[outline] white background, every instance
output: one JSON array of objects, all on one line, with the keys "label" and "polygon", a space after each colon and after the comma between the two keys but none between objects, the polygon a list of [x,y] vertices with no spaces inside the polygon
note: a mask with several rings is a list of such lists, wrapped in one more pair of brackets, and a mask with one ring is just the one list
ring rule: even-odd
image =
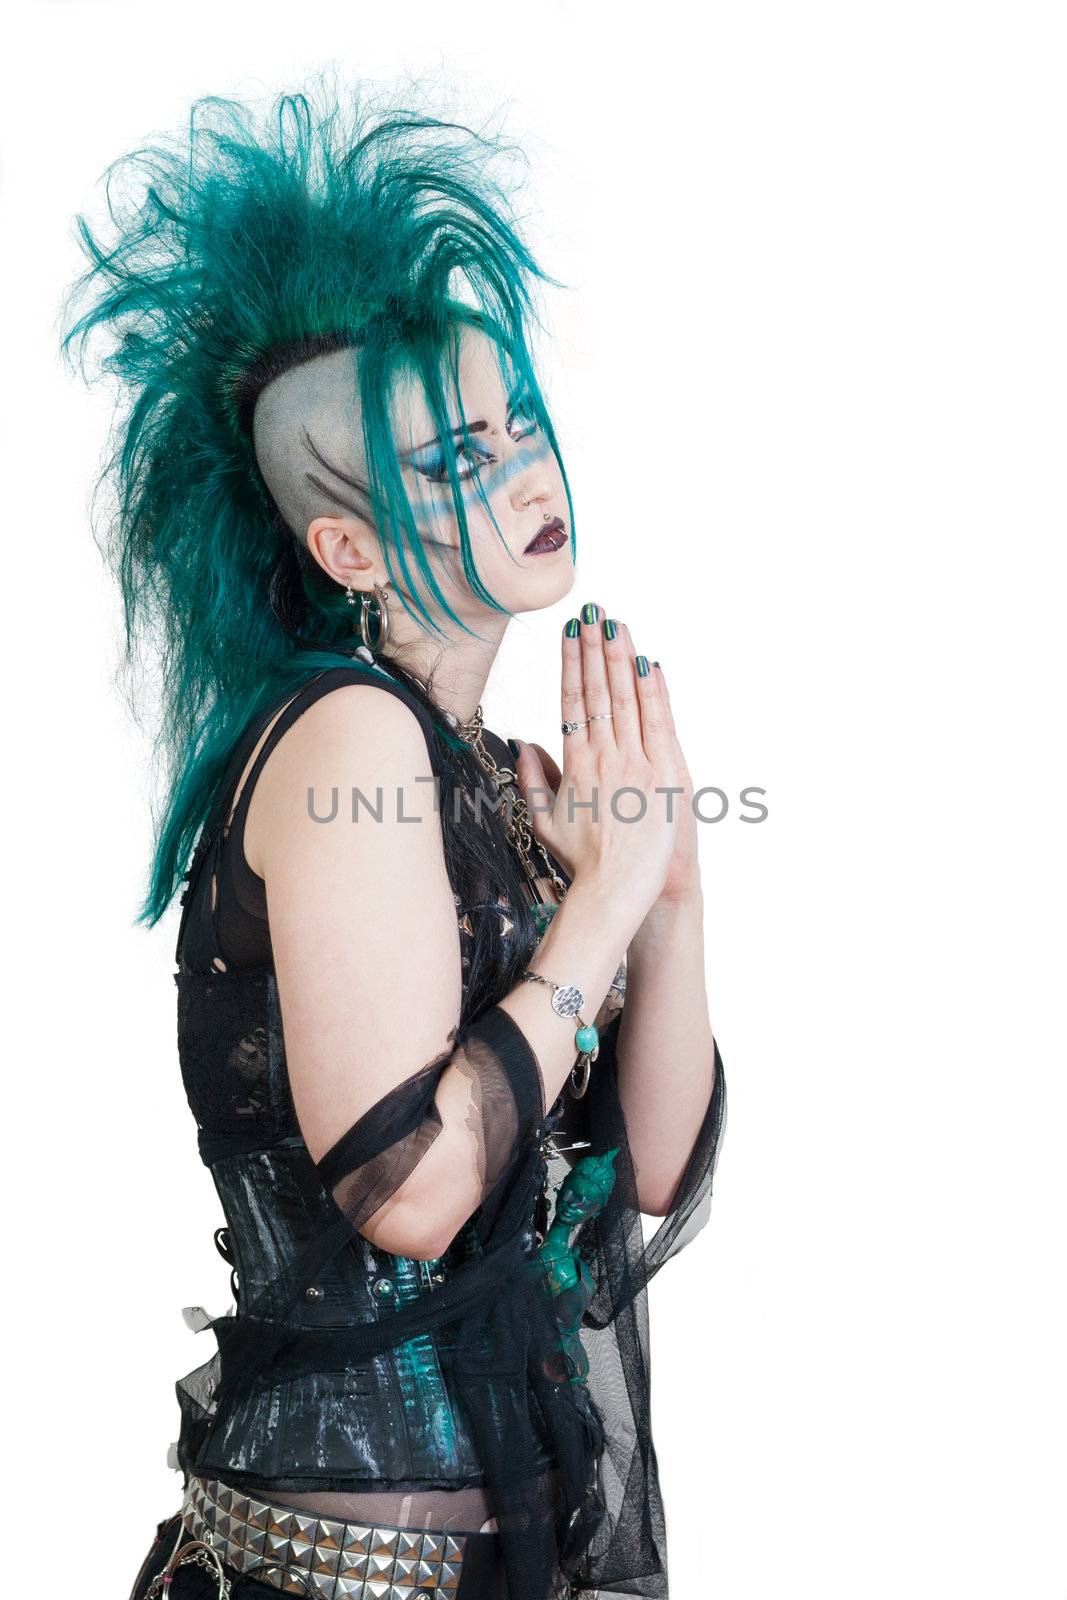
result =
[{"label": "white background", "polygon": [[[227,1273],[210,1240],[221,1217],[180,1086],[174,1041],[173,918],[151,935],[132,927],[149,850],[149,753],[114,691],[118,604],[88,532],[86,506],[109,412],[61,368],[55,350],[61,293],[78,265],[70,224],[107,162],[155,129],[174,126],[197,93],[287,89],[327,62],[381,81],[432,69],[472,114],[501,104],[531,155],[530,230],[546,266],[571,287],[552,298],[549,390],[576,491],[580,567],[572,600],[514,624],[486,708],[492,726],[555,744],[557,629],[581,600],[601,600],[665,666],[697,782],[768,789],[769,821],[702,828],[712,1004],[731,1097],[711,1223],[653,1289],[654,1406],[676,1599],[1048,1600],[1065,1595],[1064,1135],[1062,654],[1067,264],[1063,34],[1056,5],[982,3],[615,5],[259,5],[47,4],[25,10],[4,98],[6,465],[4,608],[8,975],[5,1176],[9,1354],[4,1399],[11,1559],[52,1592],[124,1596],[157,1521],[176,1507],[180,1480],[164,1463],[178,1421],[172,1382],[211,1353],[180,1321],[182,1304],[228,1305]],[[100,1537],[106,1555],[79,1581],[59,1518]],[[99,1491],[123,1507],[114,1532],[93,1509]]]}]

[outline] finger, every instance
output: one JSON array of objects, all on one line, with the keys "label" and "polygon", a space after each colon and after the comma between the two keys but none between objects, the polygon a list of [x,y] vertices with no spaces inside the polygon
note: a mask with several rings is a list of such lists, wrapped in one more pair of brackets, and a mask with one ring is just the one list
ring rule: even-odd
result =
[{"label": "finger", "polygon": [[612,709],[603,645],[602,621],[603,613],[600,607],[591,603],[582,609],[580,629],[585,717],[599,719],[590,722],[586,731],[593,747],[613,743],[615,738],[611,721],[607,715]]},{"label": "finger", "polygon": [[515,740],[519,747],[519,754],[514,760],[517,790],[525,803],[530,826],[535,835],[539,836],[540,822],[546,811],[551,809],[554,787],[541,764],[539,747]]},{"label": "finger", "polygon": [[658,662],[653,662],[653,671],[658,680],[663,698],[668,727],[672,736],[677,737],[677,732],[673,715],[673,710],[670,698],[669,689],[665,675]]},{"label": "finger", "polygon": [[[635,717],[635,730],[632,735],[640,745],[645,741],[645,728],[641,711],[641,684],[638,680],[637,669],[637,651],[633,645],[633,636],[630,632],[629,625],[624,622],[617,622],[616,626],[620,633],[615,642],[622,646],[622,661],[630,677],[630,689],[633,695],[633,717]],[[645,680],[645,697],[648,692],[648,680]]]},{"label": "finger", "polygon": [[516,776],[516,785],[523,798],[527,798],[531,789],[538,787],[543,788],[547,786],[547,781],[542,768],[537,747],[521,741],[515,741],[519,746],[519,753],[513,762]]},{"label": "finger", "polygon": [[553,758],[543,747],[535,743],[530,747],[536,752],[541,764],[542,771],[547,782],[554,791],[558,791],[562,776],[560,769]]},{"label": "finger", "polygon": [[641,740],[641,722],[636,689],[632,647],[626,626],[612,619],[603,624],[603,650],[609,687],[615,739],[619,743],[639,744]]},{"label": "finger", "polygon": [[[586,717],[582,665],[582,647],[579,633],[580,625],[576,617],[568,622],[563,631],[561,646],[562,659],[561,680],[561,722],[582,722]],[[568,749],[574,739],[586,741],[587,731],[584,727],[579,732],[564,736],[563,753],[564,767],[567,763]]]},{"label": "finger", "polygon": [[641,733],[643,745],[650,760],[664,760],[673,749],[674,740],[670,728],[658,672],[652,668],[650,660],[642,653],[634,658],[635,679],[641,718]]}]

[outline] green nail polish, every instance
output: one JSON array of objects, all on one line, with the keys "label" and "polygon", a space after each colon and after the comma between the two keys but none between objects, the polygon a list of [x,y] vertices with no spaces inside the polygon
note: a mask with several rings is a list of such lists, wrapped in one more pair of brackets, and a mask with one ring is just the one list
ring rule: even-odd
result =
[{"label": "green nail polish", "polygon": [[661,663],[657,660],[652,663],[654,667],[659,668]]},{"label": "green nail polish", "polygon": [[573,639],[579,637],[580,628],[579,619],[576,617],[571,619],[566,623],[564,631],[565,635],[568,639]]},{"label": "green nail polish", "polygon": [[636,656],[636,669],[639,676],[642,677],[647,676],[649,672],[649,664],[647,658],[643,655]]},{"label": "green nail polish", "polygon": [[603,632],[605,640],[614,640],[617,635],[617,629],[616,622],[611,619],[605,619],[603,623]]},{"label": "green nail polish", "polygon": [[592,603],[587,603],[582,607],[581,618],[582,622],[589,624],[595,623],[597,619],[597,606]]}]

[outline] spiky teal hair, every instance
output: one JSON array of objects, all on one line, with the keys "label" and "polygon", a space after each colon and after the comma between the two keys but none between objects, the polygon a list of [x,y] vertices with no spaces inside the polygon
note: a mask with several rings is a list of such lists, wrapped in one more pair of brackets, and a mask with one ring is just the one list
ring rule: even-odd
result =
[{"label": "spiky teal hair", "polygon": [[[456,327],[469,321],[492,336],[510,380],[520,383],[558,461],[564,466],[530,357],[536,279],[552,284],[522,240],[508,191],[494,176],[501,158],[518,154],[500,138],[409,110],[381,109],[356,90],[345,103],[321,91],[280,97],[266,112],[234,100],[204,99],[194,105],[186,131],[137,150],[108,169],[106,222],[96,229],[80,216],[76,227],[90,266],[74,288],[63,349],[83,356],[95,334],[107,339],[102,371],[120,380],[123,404],[102,482],[115,485],[118,505],[104,543],[124,596],[125,668],[136,670],[145,649],[160,662],[162,691],[158,738],[166,784],[147,895],[137,920],[153,925],[178,887],[236,737],[258,711],[325,666],[351,662],[351,614],[281,518],[256,467],[250,414],[262,386],[291,365],[327,351],[356,346],[371,499],[386,564],[413,598],[407,609],[432,631],[444,616],[463,626],[444,598],[406,498],[390,422],[389,400],[401,363],[419,376],[431,415],[443,433],[464,416],[456,368]],[[449,466],[466,576],[475,595],[500,610],[475,570],[459,479]]]}]

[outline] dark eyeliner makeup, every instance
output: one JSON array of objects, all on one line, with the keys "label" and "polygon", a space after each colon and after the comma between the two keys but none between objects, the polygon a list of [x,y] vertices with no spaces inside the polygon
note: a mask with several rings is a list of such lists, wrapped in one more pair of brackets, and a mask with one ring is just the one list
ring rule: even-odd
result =
[{"label": "dark eyeliner makeup", "polygon": [[[448,463],[445,449],[438,444],[415,453],[410,458],[409,463],[414,470],[430,482],[443,484],[448,482]],[[462,481],[471,477],[484,466],[493,462],[495,458],[491,451],[483,449],[471,442],[468,446],[459,439],[448,447],[454,452],[456,476]]]},{"label": "dark eyeliner makeup", "polygon": [[[527,399],[509,407],[506,422],[506,429],[510,437],[517,442],[537,431],[539,424],[532,406]],[[520,424],[516,429],[515,423]]]}]

